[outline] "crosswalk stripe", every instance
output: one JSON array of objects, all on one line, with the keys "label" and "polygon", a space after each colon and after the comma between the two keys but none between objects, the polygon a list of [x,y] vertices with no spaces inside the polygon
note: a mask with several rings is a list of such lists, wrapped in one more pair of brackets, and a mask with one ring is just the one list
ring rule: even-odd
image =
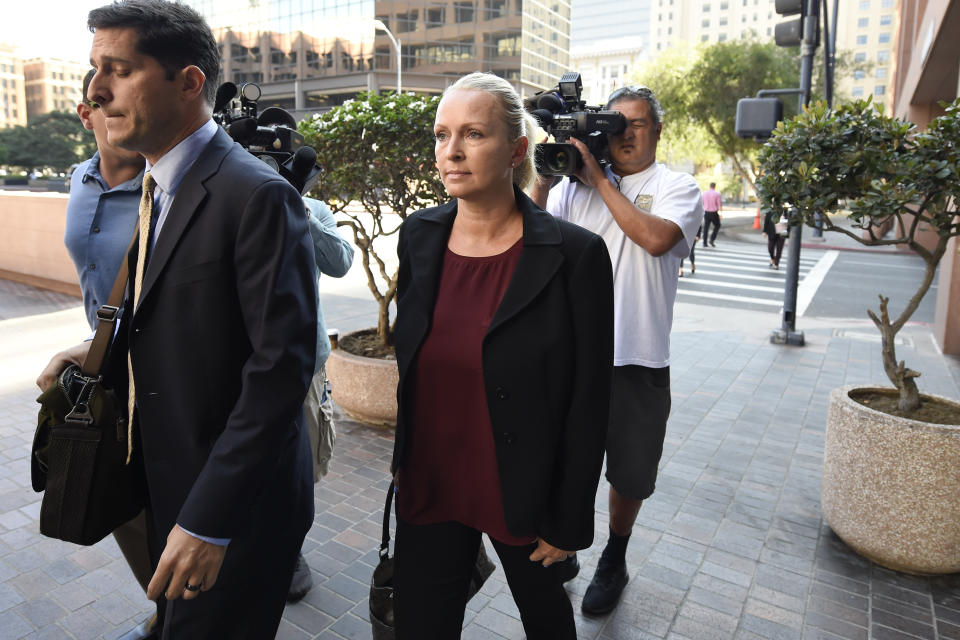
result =
[{"label": "crosswalk stripe", "polygon": [[684,283],[686,285],[706,285],[717,287],[734,288],[752,291],[762,291],[778,293],[783,291],[782,286],[778,287],[774,287],[755,285],[744,284],[719,280],[704,279],[695,277]]},{"label": "crosswalk stripe", "polygon": [[782,281],[785,276],[784,270],[779,271],[769,270],[771,269],[762,270],[766,275],[762,276],[737,273],[731,273],[727,271],[710,269],[705,269],[698,267],[697,271],[693,274],[689,274],[685,273],[684,278],[692,278],[688,281],[693,284],[700,280],[702,275],[721,277],[725,276],[737,280],[751,280],[765,282],[769,284],[778,283],[782,285]]},{"label": "crosswalk stripe", "polygon": [[696,291],[685,289],[678,291],[678,295],[699,297],[744,302],[765,306],[782,307],[782,300],[772,300],[761,298],[755,298],[751,297],[717,293],[704,291]]},{"label": "crosswalk stripe", "polygon": [[797,294],[797,317],[802,316],[811,302],[817,290],[822,283],[830,269],[836,260],[839,254],[837,250],[831,250],[826,252],[813,269],[800,281]]},{"label": "crosswalk stripe", "polygon": [[[710,261],[703,262],[709,267],[721,267],[725,271],[729,270],[751,272],[756,272],[769,273],[774,275],[778,273],[785,273],[785,269],[777,270],[772,270],[767,266],[741,266],[733,264],[717,263]],[[697,260],[698,270],[700,269],[701,260]],[[801,264],[801,274],[804,273],[804,268]]]}]

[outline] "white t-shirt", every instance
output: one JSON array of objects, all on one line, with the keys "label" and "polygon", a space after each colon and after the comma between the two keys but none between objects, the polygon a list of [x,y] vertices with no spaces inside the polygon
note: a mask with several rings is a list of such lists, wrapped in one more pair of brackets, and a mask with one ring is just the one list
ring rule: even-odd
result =
[{"label": "white t-shirt", "polygon": [[[613,267],[615,327],[614,366],[641,365],[653,368],[669,366],[669,341],[680,261],[688,255],[703,216],[700,188],[690,174],[671,171],[662,164],[655,163],[642,172],[623,177],[619,186],[620,192],[642,210],[678,224],[683,233],[683,240],[662,256],[656,258],[630,239],[619,226],[597,190],[566,178],[551,190],[546,209],[556,217],[575,223],[601,236],[607,245]],[[616,186],[618,178],[608,165],[606,171],[608,179]]]}]

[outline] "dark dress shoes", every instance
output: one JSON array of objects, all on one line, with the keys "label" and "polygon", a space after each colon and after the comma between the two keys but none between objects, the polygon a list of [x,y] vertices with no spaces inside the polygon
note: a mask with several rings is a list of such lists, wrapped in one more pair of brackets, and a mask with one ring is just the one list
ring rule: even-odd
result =
[{"label": "dark dress shoes", "polygon": [[573,579],[578,575],[580,568],[576,553],[574,553],[565,560],[555,563],[562,582],[565,583]]},{"label": "dark dress shoes", "polygon": [[595,574],[585,593],[582,603],[581,608],[584,613],[590,615],[599,615],[607,613],[615,607],[629,579],[625,563],[619,563],[611,562],[601,557]]},{"label": "dark dress shoes", "polygon": [[293,575],[287,597],[287,602],[296,602],[300,600],[309,592],[313,585],[312,577],[310,569],[304,557],[301,552],[297,558]]}]

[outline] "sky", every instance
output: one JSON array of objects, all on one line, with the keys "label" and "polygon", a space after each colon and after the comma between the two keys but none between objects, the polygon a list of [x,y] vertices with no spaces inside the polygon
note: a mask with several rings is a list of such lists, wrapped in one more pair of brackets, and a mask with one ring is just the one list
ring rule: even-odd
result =
[{"label": "sky", "polygon": [[92,35],[86,28],[86,16],[90,9],[106,4],[108,0],[3,0],[3,19],[0,23],[0,42],[18,47],[22,57],[40,56],[61,58],[81,62],[88,61]]}]

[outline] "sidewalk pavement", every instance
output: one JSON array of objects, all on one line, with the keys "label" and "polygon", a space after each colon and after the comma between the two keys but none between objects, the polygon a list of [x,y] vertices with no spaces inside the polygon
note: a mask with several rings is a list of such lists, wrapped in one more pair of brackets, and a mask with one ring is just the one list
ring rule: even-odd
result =
[{"label": "sidewalk pavement", "polygon": [[[855,383],[885,383],[877,339],[869,322],[802,319],[807,343],[803,348],[770,345],[769,330],[780,324],[777,315],[678,303],[672,345],[673,406],[657,490],[642,509],[627,553],[631,580],[617,609],[606,617],[587,618],[578,609],[607,534],[607,483],[602,480],[597,500],[596,537],[593,548],[580,553],[581,575],[568,584],[580,638],[610,640],[713,640],[960,639],[960,576],[918,577],[887,571],[852,553],[828,528],[819,514],[820,478],[828,394],[833,387]],[[40,496],[30,490],[28,460],[36,413],[34,378],[51,354],[85,333],[84,316],[77,300],[0,280],[0,580],[0,638],[117,638],[153,611],[110,538],[88,549],[44,538],[37,533]],[[392,431],[361,425],[339,415],[336,448],[328,476],[315,487],[316,518],[303,547],[316,585],[301,603],[287,606],[278,638],[370,639],[367,617],[367,585],[377,558],[381,513],[392,446]],[[520,640],[524,633],[500,568],[468,606],[463,637],[470,640]],[[960,360],[939,354],[928,327],[912,324],[903,330],[897,353],[922,374],[921,390],[960,398]],[[329,325],[350,329],[368,309],[359,297],[324,296]]]}]

